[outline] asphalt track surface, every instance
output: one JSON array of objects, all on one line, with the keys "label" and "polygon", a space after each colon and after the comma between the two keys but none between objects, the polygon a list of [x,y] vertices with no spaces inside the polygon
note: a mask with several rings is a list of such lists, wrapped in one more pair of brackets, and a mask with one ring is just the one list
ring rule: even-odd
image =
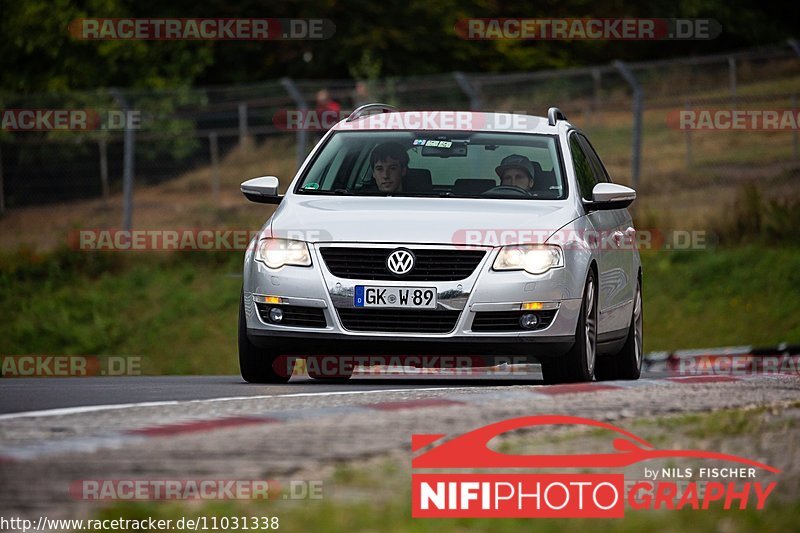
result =
[{"label": "asphalt track surface", "polygon": [[[313,380],[305,376],[294,376],[289,383],[274,385],[255,385],[246,383],[238,376],[154,376],[47,378],[0,379],[0,415],[55,409],[155,402],[183,402],[212,399],[340,392],[395,390],[407,390],[423,391],[428,388],[467,387],[491,387],[514,386],[522,383],[534,385],[541,384],[537,371],[525,375],[503,378],[484,376],[465,378],[454,376],[439,377],[430,375],[416,377],[384,375],[356,376],[346,383],[327,383]],[[645,377],[655,378],[668,376],[663,372],[644,372]]]},{"label": "asphalt track surface", "polygon": [[[463,378],[450,376],[440,377],[429,375],[418,377],[401,377],[390,375],[355,376],[349,382],[340,384],[320,382],[304,376],[293,376],[289,383],[274,385],[257,385],[245,383],[239,376],[193,376],[46,378],[17,378],[0,380],[0,415],[5,414],[68,408],[156,402],[181,402],[210,399],[341,392],[396,390],[415,390],[436,389],[452,387],[483,387],[512,386],[521,383],[534,385],[541,384],[538,373],[534,372],[521,376],[501,378],[486,376]],[[663,377],[666,373],[645,373],[649,377]]]}]

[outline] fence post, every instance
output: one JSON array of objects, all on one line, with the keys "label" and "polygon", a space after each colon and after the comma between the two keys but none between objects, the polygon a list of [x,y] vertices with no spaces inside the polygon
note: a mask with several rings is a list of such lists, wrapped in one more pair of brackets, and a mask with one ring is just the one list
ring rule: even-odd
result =
[{"label": "fence post", "polygon": [[[798,146],[798,129],[794,128],[792,133],[793,137],[793,155],[794,159],[800,158],[800,152]],[[796,114],[797,110],[797,95],[796,93],[792,95],[792,112]]]},{"label": "fence post", "polygon": [[[686,166],[687,170],[691,169],[693,163],[693,159],[691,137],[691,129],[687,128],[685,132],[686,159]],[[685,105],[685,111],[691,111],[691,102],[686,100]]]},{"label": "fence post", "polygon": [[[133,204],[134,168],[135,160],[134,162],[135,141],[134,132],[129,120],[126,120],[124,135],[123,178],[123,229],[129,233],[132,228]],[[129,103],[117,88],[111,88],[110,92],[127,117],[131,111]]]},{"label": "fence post", "polygon": [[482,103],[480,95],[480,88],[478,84],[469,80],[463,72],[455,71],[453,75],[460,88],[469,99],[470,101],[470,109],[473,111],[478,111],[482,108]]},{"label": "fence post", "polygon": [[107,144],[105,136],[98,141],[99,152],[100,162],[99,160],[100,168],[100,173],[103,202],[107,205],[110,194],[110,190],[108,176]]},{"label": "fence post", "polygon": [[247,103],[243,102],[238,104],[238,116],[239,138],[239,143],[240,147],[244,149],[246,146],[248,131],[248,114]]},{"label": "fence post", "polygon": [[216,132],[209,132],[209,143],[211,166],[211,179],[212,197],[215,204],[219,204],[219,190],[220,186],[219,163],[218,136]]},{"label": "fence post", "polygon": [[798,56],[800,56],[800,42],[793,38],[791,38],[787,40],[787,44],[791,47]]},{"label": "fence post", "polygon": [[[294,102],[303,117],[308,110],[308,107],[303,96],[291,78],[285,77],[280,80],[282,85]],[[299,170],[305,158],[306,154],[306,148],[308,140],[308,132],[306,128],[302,127],[298,129],[296,136],[296,165]]]},{"label": "fence post", "polygon": [[591,74],[593,81],[593,92],[590,107],[591,111],[587,123],[592,122],[597,113],[600,108],[602,85],[602,75],[599,68],[592,68]]},{"label": "fence post", "polygon": [[732,108],[736,110],[737,104],[737,67],[736,60],[734,56],[728,56],[729,76],[729,81],[730,91],[732,102]]},{"label": "fence post", "polygon": [[0,216],[4,215],[5,213],[4,188],[2,161],[2,153],[0,150]]},{"label": "fence post", "polygon": [[[800,157],[798,153],[798,130],[793,128],[793,151],[794,159],[798,159]],[[787,42],[797,55],[800,56],[800,42],[793,38],[789,38]],[[792,97],[792,109],[795,113],[797,109],[797,94],[795,93]]]},{"label": "fence post", "polygon": [[621,75],[630,86],[633,92],[633,100],[632,109],[634,121],[632,135],[632,172],[631,181],[633,189],[638,186],[640,167],[642,135],[643,93],[641,86],[636,78],[628,67],[624,62],[618,60],[613,62],[613,66],[619,71]]}]

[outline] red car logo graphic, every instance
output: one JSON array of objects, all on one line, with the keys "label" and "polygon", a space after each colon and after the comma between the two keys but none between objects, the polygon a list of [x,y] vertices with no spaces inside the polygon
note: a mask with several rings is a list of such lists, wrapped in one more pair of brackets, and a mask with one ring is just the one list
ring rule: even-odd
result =
[{"label": "red car logo graphic", "polygon": [[[669,458],[689,458],[710,459],[735,462],[777,473],[782,471],[768,465],[739,456],[699,450],[659,450],[649,443],[627,431],[610,424],[580,417],[557,415],[541,415],[515,418],[487,425],[438,444],[412,460],[412,468],[463,468],[467,469],[486,468],[621,468],[652,459]],[[506,432],[521,428],[552,425],[579,426],[588,426],[610,430],[620,435],[613,439],[614,453],[543,455],[506,454],[489,449],[488,443],[491,439]],[[444,438],[446,434],[412,434],[412,451],[417,451]]]}]

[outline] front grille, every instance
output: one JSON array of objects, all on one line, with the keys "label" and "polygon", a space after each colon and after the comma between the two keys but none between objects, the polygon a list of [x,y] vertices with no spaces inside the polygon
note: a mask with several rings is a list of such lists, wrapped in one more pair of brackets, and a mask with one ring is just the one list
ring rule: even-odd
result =
[{"label": "front grille", "polygon": [[446,333],[453,330],[461,311],[439,310],[407,310],[385,309],[348,309],[342,308],[337,311],[345,329],[353,331],[384,332]]},{"label": "front grille", "polygon": [[[546,310],[544,311],[511,311],[489,312],[477,312],[473,320],[472,331],[534,331],[543,329],[547,327],[552,323],[556,310]],[[519,322],[520,317],[526,314],[535,314],[539,320],[538,324],[534,328],[530,329],[522,328]]]},{"label": "front grille", "polygon": [[434,249],[411,249],[416,258],[414,267],[409,273],[399,276],[392,273],[386,268],[387,256],[397,248],[328,247],[321,247],[320,252],[330,272],[339,278],[369,280],[448,281],[462,280],[470,276],[485,255],[484,250]]},{"label": "front grille", "polygon": [[[262,303],[256,303],[257,308],[259,315],[264,322],[271,324],[300,327],[315,328],[325,328],[327,324],[324,313],[323,308],[316,308],[300,306],[275,305]],[[275,322],[271,321],[269,316],[271,308],[280,308],[283,312],[283,319],[279,322]]]}]

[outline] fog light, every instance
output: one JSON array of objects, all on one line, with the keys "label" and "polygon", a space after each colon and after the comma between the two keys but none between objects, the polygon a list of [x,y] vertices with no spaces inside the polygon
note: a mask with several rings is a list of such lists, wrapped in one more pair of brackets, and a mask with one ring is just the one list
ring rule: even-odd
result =
[{"label": "fog light", "polygon": [[525,314],[520,317],[519,322],[520,326],[524,329],[531,329],[535,328],[539,321],[537,316],[534,314]]},{"label": "fog light", "polygon": [[275,323],[279,323],[282,321],[283,317],[283,313],[281,309],[277,308],[272,308],[269,313],[270,321]]}]

